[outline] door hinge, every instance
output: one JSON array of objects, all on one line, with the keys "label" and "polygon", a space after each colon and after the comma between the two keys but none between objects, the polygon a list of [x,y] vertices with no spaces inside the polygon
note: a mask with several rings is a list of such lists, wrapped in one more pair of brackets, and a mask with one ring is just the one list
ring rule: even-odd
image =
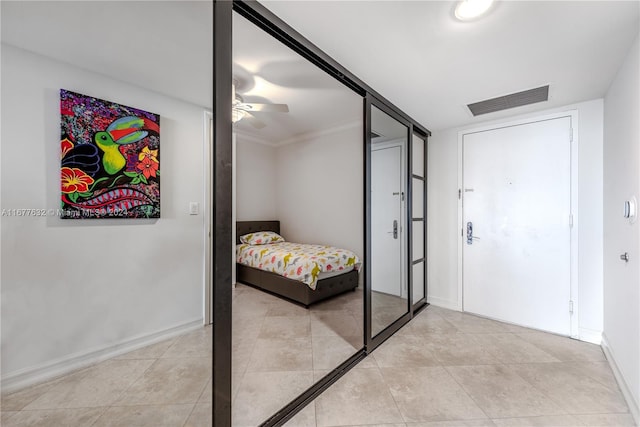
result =
[{"label": "door hinge", "polygon": [[573,129],[571,126],[570,131],[570,142],[573,142],[574,140],[573,133]]},{"label": "door hinge", "polygon": [[573,214],[570,214],[569,217],[569,224],[570,228],[572,228],[574,224],[574,219]]},{"label": "door hinge", "polygon": [[461,228],[461,236],[464,236],[464,229]]},{"label": "door hinge", "polygon": [[462,190],[460,188],[458,191],[458,199],[461,199]]},{"label": "door hinge", "polygon": [[572,314],[574,313],[574,304],[572,300],[570,300],[569,303],[569,313]]}]

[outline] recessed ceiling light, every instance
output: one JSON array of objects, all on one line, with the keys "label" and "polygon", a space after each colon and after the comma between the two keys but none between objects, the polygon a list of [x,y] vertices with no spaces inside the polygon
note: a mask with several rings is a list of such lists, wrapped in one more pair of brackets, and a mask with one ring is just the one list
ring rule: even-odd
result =
[{"label": "recessed ceiling light", "polygon": [[487,12],[490,8],[494,0],[461,0],[457,5],[455,9],[455,15],[459,20],[464,21],[469,21],[478,18]]}]

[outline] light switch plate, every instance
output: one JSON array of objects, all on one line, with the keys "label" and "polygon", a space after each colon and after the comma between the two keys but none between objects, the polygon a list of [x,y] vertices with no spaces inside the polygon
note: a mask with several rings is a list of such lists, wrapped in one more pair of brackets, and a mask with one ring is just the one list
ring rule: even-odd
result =
[{"label": "light switch plate", "polygon": [[189,214],[192,215],[198,215],[199,213],[199,203],[197,202],[190,202],[189,205]]}]

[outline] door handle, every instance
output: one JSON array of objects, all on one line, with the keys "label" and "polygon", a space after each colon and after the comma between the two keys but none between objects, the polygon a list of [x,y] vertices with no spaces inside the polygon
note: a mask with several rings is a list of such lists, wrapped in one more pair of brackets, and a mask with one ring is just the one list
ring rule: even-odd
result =
[{"label": "door handle", "polygon": [[396,239],[398,239],[398,222],[399,221],[395,220],[393,222],[393,231],[391,232],[386,232],[389,234],[393,234],[393,238]]},{"label": "door handle", "polygon": [[473,236],[473,226],[472,222],[467,222],[467,244],[469,245],[473,244],[473,240],[475,239],[477,240],[481,240],[477,237]]}]

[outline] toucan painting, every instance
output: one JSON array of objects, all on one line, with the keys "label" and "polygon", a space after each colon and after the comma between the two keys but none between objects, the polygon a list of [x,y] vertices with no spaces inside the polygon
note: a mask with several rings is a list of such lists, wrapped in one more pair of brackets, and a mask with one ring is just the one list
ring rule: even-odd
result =
[{"label": "toucan painting", "polygon": [[60,94],[61,129],[61,200],[62,218],[160,218],[160,115],[104,100],[61,89]]}]

